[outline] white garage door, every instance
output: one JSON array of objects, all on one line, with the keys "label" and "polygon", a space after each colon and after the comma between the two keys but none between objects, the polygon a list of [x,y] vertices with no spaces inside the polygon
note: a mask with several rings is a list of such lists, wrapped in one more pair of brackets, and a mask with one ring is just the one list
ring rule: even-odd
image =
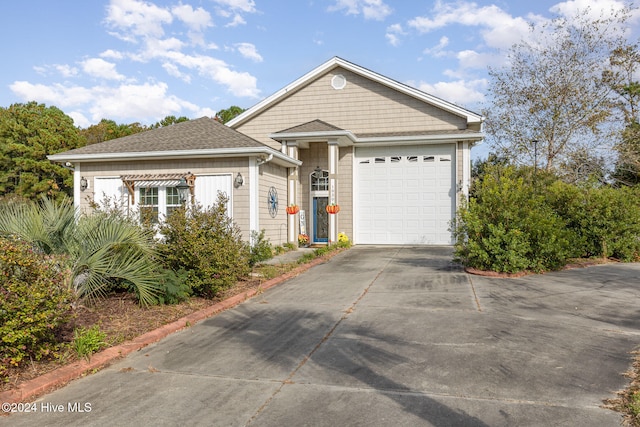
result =
[{"label": "white garage door", "polygon": [[356,170],[356,210],[355,223],[357,244],[424,244],[445,245],[452,244],[452,236],[449,230],[451,220],[455,213],[455,147],[451,145],[432,146],[364,147],[356,148],[354,161]]}]

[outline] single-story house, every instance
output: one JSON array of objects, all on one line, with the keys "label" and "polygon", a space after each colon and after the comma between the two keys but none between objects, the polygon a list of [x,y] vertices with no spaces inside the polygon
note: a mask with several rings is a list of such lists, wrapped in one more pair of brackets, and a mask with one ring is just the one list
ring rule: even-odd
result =
[{"label": "single-story house", "polygon": [[[210,118],[202,118],[48,156],[52,161],[73,163],[75,170],[74,201],[79,208],[88,209],[92,202],[100,203],[105,197],[118,200],[124,207],[160,219],[182,202],[176,189],[181,180],[188,182],[192,200],[206,206],[215,202],[219,191],[229,198],[228,211],[248,239],[252,231],[263,230],[272,243],[296,242],[300,233],[308,234],[312,243],[334,242],[342,231],[356,244],[424,244],[447,245],[453,242],[449,224],[462,197],[466,196],[470,179],[470,151],[472,146],[483,139],[482,116],[335,56],[224,125]],[[339,213],[327,213],[327,205],[339,205]],[[299,213],[287,214],[286,207],[297,204]]]}]

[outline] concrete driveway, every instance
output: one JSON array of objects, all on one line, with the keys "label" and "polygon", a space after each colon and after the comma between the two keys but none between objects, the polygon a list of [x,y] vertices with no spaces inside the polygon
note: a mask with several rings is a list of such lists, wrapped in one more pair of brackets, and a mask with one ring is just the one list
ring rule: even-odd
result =
[{"label": "concrete driveway", "polygon": [[640,264],[607,265],[515,279],[494,279],[467,275],[451,263],[451,248],[376,247],[358,246],[311,270],[228,311],[193,326],[120,361],[105,370],[76,381],[36,401],[36,412],[0,417],[0,425],[25,426],[150,425],[259,426],[619,426],[620,415],[600,407],[603,399],[614,397],[616,391],[625,387],[624,372],[631,366],[631,353],[640,343]]}]

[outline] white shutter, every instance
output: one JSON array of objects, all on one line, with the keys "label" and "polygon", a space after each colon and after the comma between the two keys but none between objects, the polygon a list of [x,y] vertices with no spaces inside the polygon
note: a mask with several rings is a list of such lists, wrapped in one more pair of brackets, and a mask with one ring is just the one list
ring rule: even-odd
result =
[{"label": "white shutter", "polygon": [[195,196],[196,202],[205,208],[211,207],[217,202],[218,196],[218,192],[221,192],[228,197],[227,210],[227,214],[230,218],[232,215],[232,179],[231,175],[197,175],[195,182]]},{"label": "white shutter", "polygon": [[123,182],[120,177],[95,177],[93,185],[94,191],[94,202],[104,209],[110,207],[103,204],[107,201],[111,204],[115,202],[119,208],[124,209],[127,207],[128,201],[127,194],[128,194]]}]

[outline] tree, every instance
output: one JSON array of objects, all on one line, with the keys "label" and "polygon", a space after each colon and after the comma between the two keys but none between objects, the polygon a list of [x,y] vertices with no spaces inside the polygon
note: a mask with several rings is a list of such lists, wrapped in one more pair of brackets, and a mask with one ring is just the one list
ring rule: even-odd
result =
[{"label": "tree", "polygon": [[617,182],[627,185],[637,185],[640,181],[640,83],[637,78],[640,61],[640,53],[637,45],[630,45],[614,51],[611,57],[612,73],[617,74],[612,79],[614,89],[619,96],[617,107],[625,126],[615,147],[618,154],[615,170],[613,176]]},{"label": "tree", "polygon": [[170,116],[166,116],[165,118],[158,122],[150,126],[150,129],[154,129],[167,126],[178,123],[188,121],[190,120],[187,117],[183,116],[176,118],[176,117],[172,115]]},{"label": "tree", "polygon": [[14,104],[7,108],[0,108],[0,196],[12,194],[31,199],[36,199],[41,195],[47,195],[56,198],[72,194],[73,177],[72,172],[61,165],[49,161],[46,156],[82,146],[84,142],[73,123],[73,119],[55,107],[47,107],[43,104],[32,102],[25,104]]},{"label": "tree", "polygon": [[130,135],[148,130],[150,128],[137,122],[129,124],[117,124],[115,121],[107,119],[102,119],[98,124],[89,126],[88,128],[80,130],[80,134],[86,139],[86,144],[88,145],[102,142]]},{"label": "tree", "polygon": [[[623,26],[629,14],[627,10],[594,20],[585,9],[572,20],[558,18],[538,27],[532,26],[528,39],[513,46],[508,53],[508,65],[501,69],[490,69],[489,95],[492,101],[491,108],[487,113],[486,130],[497,153],[519,164],[526,164],[559,173],[572,172],[570,179],[575,180],[576,167],[568,170],[564,167],[587,162],[598,166],[601,158],[612,145],[607,137],[612,125],[614,92],[611,79],[617,76],[609,71],[609,58],[612,51],[625,45]],[[584,168],[585,173],[593,172],[594,167]]]},{"label": "tree", "polygon": [[236,106],[232,106],[227,109],[222,109],[217,112],[215,119],[224,124],[231,120],[246,110]]}]

